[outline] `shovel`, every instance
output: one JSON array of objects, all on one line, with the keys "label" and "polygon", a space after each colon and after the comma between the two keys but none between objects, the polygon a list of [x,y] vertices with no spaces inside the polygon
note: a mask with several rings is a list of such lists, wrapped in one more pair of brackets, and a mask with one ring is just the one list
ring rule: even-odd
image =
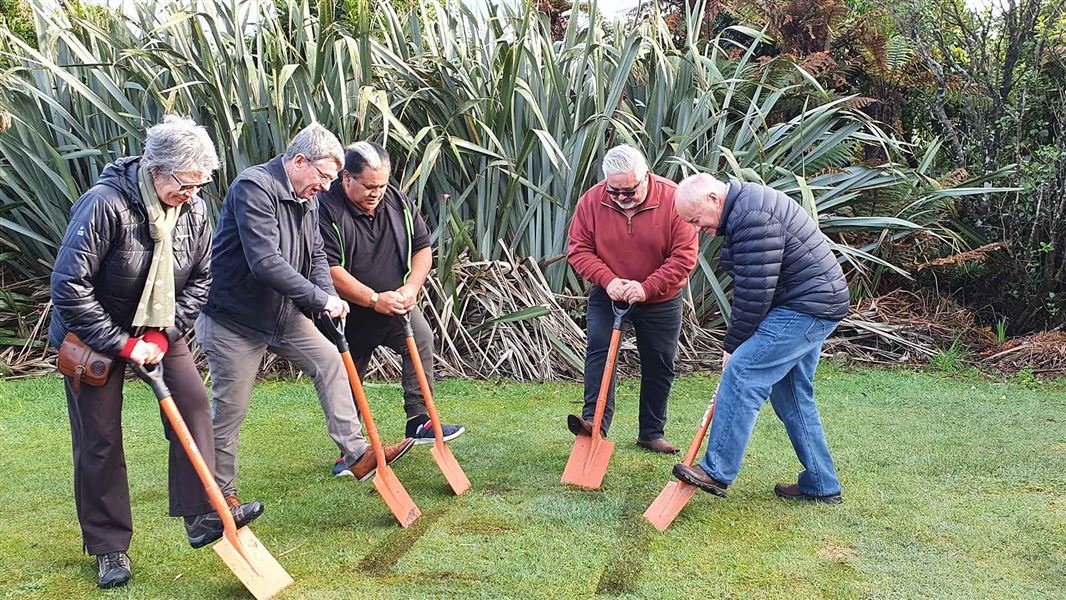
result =
[{"label": "shovel", "polygon": [[623,310],[612,301],[612,309],[615,316],[609,348],[593,419],[591,436],[578,435],[576,439],[561,479],[562,483],[590,489],[598,489],[602,483],[615,445],[603,437],[601,428],[607,400],[621,339],[622,319],[631,310],[632,304],[627,304]]},{"label": "shovel", "polygon": [[[697,488],[692,485],[675,480],[668,483],[649,507],[643,514],[644,518],[660,531],[665,531],[690,500]],[[708,406],[700,426],[684,458],[683,464],[691,467],[708,431],[715,409],[718,391],[717,387]]]},{"label": "shovel", "polygon": [[470,482],[443,439],[443,434],[438,413],[432,397],[432,393],[422,364],[411,324],[409,313],[404,313],[402,319],[408,352],[413,363],[431,421],[435,436],[435,443],[430,452],[445,478],[457,496],[463,494],[470,486]]},{"label": "shovel", "polygon": [[234,519],[212,473],[199,450],[164,381],[162,365],[140,365],[130,362],[129,366],[134,373],[152,387],[164,414],[181,443],[205,489],[211,504],[222,520],[224,530],[222,539],[212,547],[222,560],[257,600],[263,600],[271,598],[293,583],[293,579],[260,542],[247,526],[237,529]]},{"label": "shovel", "polygon": [[376,456],[377,466],[373,482],[379,493],[402,527],[407,528],[422,514],[386,461],[385,453],[360,379],[351,355],[340,320],[332,319],[323,313],[315,316],[313,320],[320,331],[332,342],[336,345],[342,356],[348,375],[359,413],[364,420],[366,431],[371,443],[372,449]]}]

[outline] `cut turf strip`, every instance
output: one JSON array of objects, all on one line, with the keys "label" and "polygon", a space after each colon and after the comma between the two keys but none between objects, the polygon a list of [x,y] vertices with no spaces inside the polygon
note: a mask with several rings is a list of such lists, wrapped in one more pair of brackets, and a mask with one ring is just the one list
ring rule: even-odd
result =
[{"label": "cut turf strip", "polygon": [[425,513],[409,528],[395,530],[368,551],[358,565],[359,570],[373,576],[381,577],[389,574],[392,568],[417,542],[435,522],[451,510],[447,509]]},{"label": "cut turf strip", "polygon": [[644,569],[644,563],[651,543],[653,530],[642,518],[640,512],[642,508],[637,502],[627,501],[623,512],[625,516],[616,528],[619,535],[619,540],[612,558],[606,565],[597,583],[596,594],[621,595],[635,592]]}]

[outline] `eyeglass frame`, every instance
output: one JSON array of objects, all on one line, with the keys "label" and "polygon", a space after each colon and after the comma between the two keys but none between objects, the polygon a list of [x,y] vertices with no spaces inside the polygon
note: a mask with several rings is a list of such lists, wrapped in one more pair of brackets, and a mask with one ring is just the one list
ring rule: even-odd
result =
[{"label": "eyeglass frame", "polygon": [[337,180],[340,177],[341,173],[338,173],[338,175],[330,179],[327,174],[321,171],[314,163],[310,158],[305,155],[300,156],[304,156],[305,160],[315,169],[319,176],[321,183],[327,184],[331,184]]},{"label": "eyeglass frame", "polygon": [[184,192],[192,190],[194,193],[214,182],[210,177],[206,181],[198,183],[186,183],[177,177],[176,173],[171,173],[171,177],[179,184],[179,192]]}]

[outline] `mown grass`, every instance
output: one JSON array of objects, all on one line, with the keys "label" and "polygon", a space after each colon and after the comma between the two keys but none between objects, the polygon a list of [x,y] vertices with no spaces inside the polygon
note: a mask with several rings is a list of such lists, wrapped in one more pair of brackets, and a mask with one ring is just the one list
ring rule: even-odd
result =
[{"label": "mown grass", "polygon": [[[588,597],[667,598],[711,597],[798,598],[1061,598],[1066,580],[1066,384],[1019,385],[965,375],[952,377],[897,371],[848,371],[825,365],[816,384],[830,442],[845,486],[845,504],[835,507],[788,504],[772,497],[772,484],[793,478],[799,467],[783,429],[768,407],[760,419],[741,475],[725,501],[698,493],[667,533],[656,533],[639,516],[667,481],[674,458],[648,454],[634,447],[636,383],[621,386],[619,414],[611,436],[618,446],[601,492],[576,491],[558,484],[571,442],[563,416],[577,407],[578,386],[443,382],[437,393],[447,420],[466,424],[469,433],[451,446],[474,485],[465,496],[453,498],[424,446],[396,464],[396,472],[425,514],[410,530],[399,529],[371,486],[327,475],[334,453],[309,381],[266,383],[257,386],[242,438],[242,497],[263,499],[268,510],[252,528],[297,581],[284,598]],[[242,587],[210,550],[194,551],[186,545],[179,520],[166,517],[165,445],[156,407],[145,385],[128,382],[124,423],[136,529],[131,553],[136,575],[129,588],[107,592],[95,590],[93,561],[82,553],[72,496],[69,427],[58,379],[0,382],[0,589],[7,598],[241,598]],[[692,434],[714,384],[713,376],[679,379],[673,397],[667,437],[682,446]],[[369,393],[387,437],[395,440],[402,427],[398,387],[375,384]]]}]

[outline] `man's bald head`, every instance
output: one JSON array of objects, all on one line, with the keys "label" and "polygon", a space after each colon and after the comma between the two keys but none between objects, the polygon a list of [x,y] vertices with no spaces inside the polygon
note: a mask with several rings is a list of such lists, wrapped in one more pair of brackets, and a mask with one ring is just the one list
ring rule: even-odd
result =
[{"label": "man's bald head", "polygon": [[706,173],[700,173],[690,176],[682,181],[675,192],[675,209],[680,217],[685,221],[694,225],[707,234],[714,236],[719,224],[729,185]]}]

